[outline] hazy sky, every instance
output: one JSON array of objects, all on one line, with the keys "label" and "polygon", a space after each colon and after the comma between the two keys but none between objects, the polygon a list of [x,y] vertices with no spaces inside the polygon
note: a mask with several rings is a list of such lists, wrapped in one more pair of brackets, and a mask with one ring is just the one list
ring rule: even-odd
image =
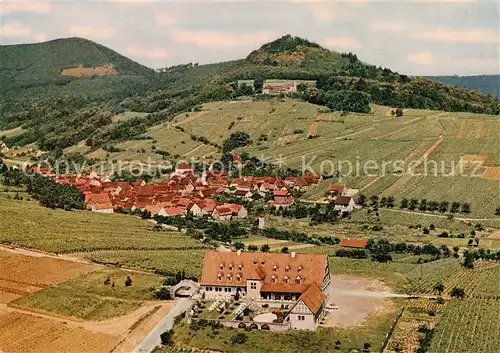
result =
[{"label": "hazy sky", "polygon": [[279,1],[149,1],[145,0],[75,1],[28,1],[0,0],[1,12],[0,34],[3,44],[38,42],[63,37],[84,37],[101,43],[141,63],[154,68],[189,62],[208,63],[243,58],[252,50],[269,41],[288,33],[307,38],[332,50],[356,52],[361,60],[411,75],[499,73],[499,39],[500,27],[498,2],[494,1],[383,1]]}]

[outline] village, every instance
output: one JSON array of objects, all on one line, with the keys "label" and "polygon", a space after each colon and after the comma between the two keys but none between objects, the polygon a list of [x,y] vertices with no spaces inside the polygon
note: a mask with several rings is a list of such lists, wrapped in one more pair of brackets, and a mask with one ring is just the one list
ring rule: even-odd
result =
[{"label": "village", "polygon": [[[186,215],[189,211],[194,217],[208,217],[218,221],[247,218],[248,211],[243,204],[258,199],[267,198],[267,208],[282,209],[292,206],[298,199],[292,195],[322,181],[322,176],[318,173],[306,172],[302,178],[289,176],[284,178],[270,177],[241,176],[232,180],[227,171],[209,169],[197,175],[188,162],[179,162],[166,180],[147,182],[139,178],[132,182],[124,181],[113,181],[110,175],[97,173],[91,170],[84,174],[69,174],[57,175],[47,168],[36,165],[27,169],[27,173],[36,173],[54,179],[57,183],[76,187],[84,196],[84,203],[88,210],[102,213],[146,211],[151,218],[158,216],[171,217]],[[347,186],[333,183],[329,188],[328,201],[333,203],[340,214],[353,211],[356,205],[353,197],[347,195]],[[237,202],[223,202],[215,200],[222,195],[232,195]],[[233,154],[234,165],[241,167],[242,163],[239,155]]]}]

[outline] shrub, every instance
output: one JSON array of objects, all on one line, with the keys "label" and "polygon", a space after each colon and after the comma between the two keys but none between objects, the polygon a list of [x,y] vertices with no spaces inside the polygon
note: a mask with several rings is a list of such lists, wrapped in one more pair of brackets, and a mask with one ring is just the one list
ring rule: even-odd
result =
[{"label": "shrub", "polygon": [[241,332],[236,334],[231,337],[231,343],[234,344],[242,344],[246,342],[248,338],[246,334]]},{"label": "shrub", "polygon": [[173,331],[169,330],[161,334],[161,337],[160,335],[162,345],[170,345],[173,343],[172,340],[172,332]]},{"label": "shrub", "polygon": [[131,280],[130,276],[127,276],[126,280],[125,281],[125,286],[127,287],[132,286],[132,278]]}]

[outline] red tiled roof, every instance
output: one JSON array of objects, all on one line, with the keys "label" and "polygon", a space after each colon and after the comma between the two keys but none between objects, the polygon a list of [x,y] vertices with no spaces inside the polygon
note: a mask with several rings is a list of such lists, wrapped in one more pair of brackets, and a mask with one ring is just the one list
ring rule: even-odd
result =
[{"label": "red tiled roof", "polygon": [[183,214],[184,214],[185,209],[184,208],[176,207],[166,207],[165,210],[168,216],[179,216]]},{"label": "red tiled roof", "polygon": [[[290,254],[264,253],[257,253],[243,252],[239,254],[234,252],[206,251],[204,256],[202,272],[200,284],[205,285],[219,285],[246,286],[246,280],[255,275],[254,271],[263,272],[259,275],[263,282],[262,291],[290,292],[303,293],[311,284],[316,283],[320,288],[323,284],[323,280],[327,263],[327,255],[311,254],[295,254],[295,258]],[[294,280],[299,274],[303,281],[299,284],[295,284]],[[284,283],[284,276],[289,276],[289,284]],[[222,280],[218,281],[218,274],[223,272]],[[239,273],[241,276],[241,280],[237,281],[235,276]],[[227,273],[234,273],[230,280],[227,277]],[[219,266],[224,264],[224,269],[221,271]],[[229,270],[229,265],[233,265],[233,270]],[[273,276],[277,279],[276,283],[273,282]],[[299,272],[299,267],[303,268]]]},{"label": "red tiled roof", "polygon": [[218,207],[217,206],[216,211],[220,216],[231,215],[232,213],[231,208],[227,207]]},{"label": "red tiled roof", "polygon": [[345,185],[335,184],[331,184],[333,185],[329,185],[328,190],[329,191],[341,192],[346,188]]},{"label": "red tiled roof", "polygon": [[290,194],[288,190],[278,190],[274,191],[274,196],[289,196]]},{"label": "red tiled roof", "polygon": [[320,287],[316,283],[312,283],[309,287],[300,297],[300,298],[309,309],[312,313],[317,313],[325,301],[326,295],[322,291]]},{"label": "red tiled roof", "polygon": [[366,248],[368,244],[369,243],[365,240],[361,239],[354,239],[344,238],[340,241],[339,245],[344,247],[359,248]]}]

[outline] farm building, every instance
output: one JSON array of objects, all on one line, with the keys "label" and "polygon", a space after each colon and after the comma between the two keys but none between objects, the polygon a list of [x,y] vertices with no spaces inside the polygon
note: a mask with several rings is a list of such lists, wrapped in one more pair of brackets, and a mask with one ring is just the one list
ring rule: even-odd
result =
[{"label": "farm building", "polygon": [[352,197],[342,196],[338,196],[333,202],[335,206],[335,209],[343,213],[344,212],[352,212],[354,209],[356,205],[354,200]]},{"label": "farm building", "polygon": [[368,244],[369,243],[365,240],[361,239],[357,239],[343,238],[342,240],[341,238],[339,245],[343,247],[354,248],[366,248]]},{"label": "farm building", "polygon": [[289,322],[291,328],[305,330],[315,330],[324,313],[326,297],[325,291],[330,283],[330,279],[327,256],[315,254],[297,254],[293,252],[289,254],[228,252],[207,251],[204,256],[202,273],[200,283],[202,292],[209,298],[217,299],[230,297],[238,293],[243,300],[250,303],[267,304],[276,308],[284,304],[291,304],[291,308],[284,322]]}]

